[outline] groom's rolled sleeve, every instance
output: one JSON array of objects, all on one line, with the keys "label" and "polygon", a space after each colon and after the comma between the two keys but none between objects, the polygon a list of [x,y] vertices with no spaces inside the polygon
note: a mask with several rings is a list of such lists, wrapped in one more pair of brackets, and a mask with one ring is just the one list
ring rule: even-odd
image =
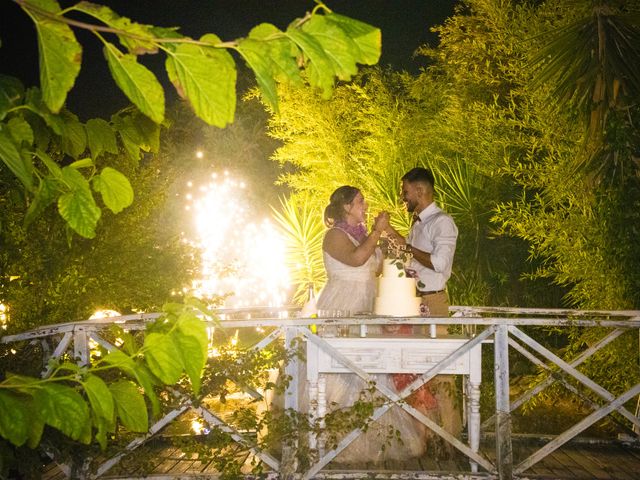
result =
[{"label": "groom's rolled sleeve", "polygon": [[451,273],[453,260],[455,252],[458,233],[457,227],[450,218],[444,217],[438,224],[433,239],[434,248],[431,254],[431,262],[436,272],[443,273]]}]

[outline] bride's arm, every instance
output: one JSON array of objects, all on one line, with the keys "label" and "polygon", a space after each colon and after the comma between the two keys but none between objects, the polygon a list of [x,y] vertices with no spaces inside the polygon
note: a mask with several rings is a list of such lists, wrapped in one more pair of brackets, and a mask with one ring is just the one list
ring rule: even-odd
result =
[{"label": "bride's arm", "polygon": [[323,243],[323,249],[338,261],[354,267],[362,266],[370,257],[375,254],[378,242],[383,231],[389,226],[388,221],[388,213],[382,212],[376,218],[371,232],[365,240],[361,244],[356,246],[349,238],[345,232],[339,229],[330,229],[325,236]]},{"label": "bride's arm", "polygon": [[345,264],[355,267],[363,265],[374,253],[382,230],[374,228],[367,238],[361,244],[357,246],[351,241],[345,232],[336,228],[332,228],[326,233],[323,243],[323,250],[337,260]]}]

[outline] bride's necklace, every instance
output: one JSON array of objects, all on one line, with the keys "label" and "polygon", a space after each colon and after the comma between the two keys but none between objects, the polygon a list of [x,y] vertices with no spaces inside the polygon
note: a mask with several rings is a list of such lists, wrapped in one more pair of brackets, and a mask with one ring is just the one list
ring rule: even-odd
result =
[{"label": "bride's necklace", "polygon": [[340,221],[333,226],[340,229],[344,231],[350,235],[360,243],[367,237],[367,230],[364,224],[360,223],[356,225],[351,225],[345,221]]}]

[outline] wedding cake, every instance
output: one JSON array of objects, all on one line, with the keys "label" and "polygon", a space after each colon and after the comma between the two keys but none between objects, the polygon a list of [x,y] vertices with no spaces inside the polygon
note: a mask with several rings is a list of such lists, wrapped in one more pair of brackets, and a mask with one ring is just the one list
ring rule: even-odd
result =
[{"label": "wedding cake", "polygon": [[402,317],[409,316],[416,316],[420,315],[420,308],[421,298],[416,296],[416,284],[415,279],[406,276],[402,263],[395,259],[384,259],[382,276],[378,278],[378,295],[375,299],[374,308],[374,314]]}]

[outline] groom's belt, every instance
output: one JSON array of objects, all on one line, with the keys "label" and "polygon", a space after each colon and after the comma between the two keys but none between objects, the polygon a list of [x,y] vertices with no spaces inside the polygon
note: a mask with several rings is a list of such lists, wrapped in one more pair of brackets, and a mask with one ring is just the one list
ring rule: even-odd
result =
[{"label": "groom's belt", "polygon": [[445,289],[440,289],[442,290],[430,291],[417,291],[417,294],[421,296],[431,295],[440,293],[445,291]]}]

